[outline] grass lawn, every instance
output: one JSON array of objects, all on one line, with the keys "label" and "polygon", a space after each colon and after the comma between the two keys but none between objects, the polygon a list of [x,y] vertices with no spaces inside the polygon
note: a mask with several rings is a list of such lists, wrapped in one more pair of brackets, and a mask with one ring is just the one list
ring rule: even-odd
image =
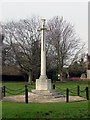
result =
[{"label": "grass lawn", "polygon": [[3,118],[88,118],[88,101],[82,101],[84,102],[80,102],[66,103],[33,103],[29,104],[21,103],[7,102],[3,102],[2,107],[3,105],[2,110],[3,115],[2,113]]},{"label": "grass lawn", "polygon": [[[80,95],[80,96],[85,97],[86,97],[85,89],[87,85],[88,86],[90,83],[90,81],[69,81],[69,82],[55,83],[56,87],[56,91],[58,91],[65,95],[66,95],[66,88],[69,88],[70,92],[68,93],[73,96],[76,95],[77,95],[77,87],[79,84],[80,88],[80,92],[81,90]],[[89,91],[89,95],[90,97],[90,93]],[[90,89],[89,90],[90,92]]]},{"label": "grass lawn", "polygon": [[[40,118],[39,120],[41,120],[41,118],[48,118],[46,119],[51,118],[51,119],[52,120],[52,118],[56,118],[56,120],[62,118],[86,118],[90,117],[88,115],[88,103],[90,103],[90,101],[83,101],[79,102],[65,103],[31,103],[27,104],[23,103],[7,102],[3,102],[2,105],[2,114],[3,118]],[[85,88],[88,84],[88,82],[86,81],[70,81],[72,82],[55,83],[56,89],[54,90],[58,91],[62,91],[61,90],[65,91],[66,88],[73,89],[76,93],[77,89],[77,85],[80,85],[80,89],[82,90],[86,89]],[[4,82],[6,83],[3,83],[3,87],[5,85],[7,87],[11,89],[17,89],[24,88],[25,84],[27,84],[28,83],[18,82],[11,83],[13,82],[8,83]],[[29,85],[29,90],[30,90],[35,87],[35,84],[31,85]],[[82,96],[85,97],[85,93],[82,93]],[[8,92],[6,95],[10,95]],[[73,95],[75,94],[73,93],[72,93]],[[63,94],[65,94],[64,92]]]},{"label": "grass lawn", "polygon": [[[24,94],[25,90],[25,85],[28,85],[28,89],[30,92],[32,88],[33,90],[35,88],[35,84],[29,85],[28,83],[24,82],[3,82],[2,85],[3,86],[7,87],[6,88],[6,90],[5,95],[8,96],[14,95],[20,93],[20,94]],[[10,90],[9,91],[9,89],[10,89]],[[22,91],[23,91],[23,92],[22,93]]]},{"label": "grass lawn", "polygon": [[[77,85],[81,86],[80,87],[80,90],[83,91],[84,89],[84,92],[81,92],[80,95],[84,97],[86,97],[85,93],[85,89],[87,85],[88,87],[88,81],[68,81],[70,82],[53,83],[54,85],[55,83],[56,88],[55,86],[55,90],[65,95],[66,95],[66,88],[69,88],[70,92],[70,95],[77,95]],[[24,94],[24,92],[21,91],[25,91],[25,85],[28,83],[24,82],[3,82],[3,84],[1,85],[6,86],[6,88],[12,89],[11,90],[13,91],[9,91],[6,89],[7,93],[6,91],[6,96],[12,95],[16,93],[16,94],[19,93],[20,90],[22,93],[19,94]],[[31,84],[33,85],[28,85],[28,89],[30,92],[32,88],[33,90],[35,88],[35,84]],[[15,90],[19,90],[15,92],[15,91],[12,90]],[[10,92],[13,94],[8,93]]]}]

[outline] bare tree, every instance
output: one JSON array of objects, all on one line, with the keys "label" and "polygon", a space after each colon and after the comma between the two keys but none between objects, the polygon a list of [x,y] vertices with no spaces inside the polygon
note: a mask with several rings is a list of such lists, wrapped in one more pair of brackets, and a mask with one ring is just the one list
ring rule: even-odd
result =
[{"label": "bare tree", "polygon": [[74,62],[77,58],[78,60],[78,57],[83,47],[81,45],[80,38],[78,37],[77,36],[74,29],[74,26],[69,23],[62,18],[64,17],[58,17],[58,16],[53,18],[48,21],[48,25],[50,29],[50,30],[47,34],[47,43],[49,46],[47,53],[49,54],[53,54],[50,61],[52,64],[54,61],[54,65],[57,65],[58,73],[59,74],[61,75],[61,79],[62,81],[63,71],[64,66],[71,66],[69,65],[73,63],[71,62]]},{"label": "bare tree", "polygon": [[[37,64],[36,66],[34,60],[33,62],[33,57],[37,55],[38,57],[38,54],[33,54],[37,48],[41,46],[39,44],[40,40],[40,33],[37,32],[37,31],[39,24],[39,20],[37,18],[33,17],[29,20],[28,19],[24,20],[20,20],[19,22],[12,22],[14,21],[5,24],[2,26],[3,32],[5,35],[4,43],[6,43],[6,44],[11,46],[12,50],[13,51],[16,58],[16,61],[23,71],[25,71],[29,76],[29,81],[31,81],[31,75],[32,71],[36,68],[34,66],[38,67],[37,66]],[[36,48],[35,41],[37,41],[38,45]],[[37,63],[41,62],[39,61],[39,59]],[[33,50],[32,48],[33,46]]]},{"label": "bare tree", "polygon": [[[34,75],[35,79],[37,78],[40,70],[40,32],[37,32],[37,31],[40,26],[39,18],[31,17],[33,18],[17,21],[19,22],[11,22],[4,24],[1,25],[2,27],[3,32],[5,36],[3,43],[6,44],[7,44],[8,48],[7,56],[8,56],[12,57],[9,59],[8,57],[8,60],[11,60],[13,64],[18,64],[21,68],[24,71],[30,76],[29,79],[30,82],[31,80],[31,73]],[[50,29],[51,30],[46,33],[46,44],[47,62],[47,71],[53,68],[56,68],[56,66],[58,70],[58,74],[62,74],[60,75],[62,76],[64,66],[70,66],[74,61],[78,59],[78,57],[81,53],[81,51],[83,48],[83,46],[81,44],[79,36],[78,38],[74,29],[74,26],[69,23],[62,18],[64,17],[55,17],[49,20],[48,19],[47,25]]]}]

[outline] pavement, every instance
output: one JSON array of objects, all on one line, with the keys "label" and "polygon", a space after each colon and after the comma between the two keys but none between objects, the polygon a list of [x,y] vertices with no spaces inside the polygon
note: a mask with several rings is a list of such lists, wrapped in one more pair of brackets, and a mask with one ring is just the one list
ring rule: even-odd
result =
[{"label": "pavement", "polygon": [[[64,97],[55,98],[51,98],[53,97],[50,98],[44,97],[39,97],[35,95],[31,94],[29,94],[28,97],[28,102],[31,103],[47,103],[60,102],[66,102],[66,97],[62,96]],[[25,95],[17,95],[13,96],[10,96],[4,97],[2,101],[7,101],[20,102],[25,102]],[[69,96],[69,102],[83,101],[87,100],[86,99],[86,98],[81,97],[77,96]]]}]

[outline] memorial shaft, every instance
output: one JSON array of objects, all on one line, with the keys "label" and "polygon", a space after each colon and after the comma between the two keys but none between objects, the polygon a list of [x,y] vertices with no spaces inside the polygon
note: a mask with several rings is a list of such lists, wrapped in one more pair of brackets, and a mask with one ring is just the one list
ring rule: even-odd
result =
[{"label": "memorial shaft", "polygon": [[45,44],[45,29],[46,31],[45,26],[45,19],[42,19],[41,33],[41,76],[46,76],[46,57]]}]

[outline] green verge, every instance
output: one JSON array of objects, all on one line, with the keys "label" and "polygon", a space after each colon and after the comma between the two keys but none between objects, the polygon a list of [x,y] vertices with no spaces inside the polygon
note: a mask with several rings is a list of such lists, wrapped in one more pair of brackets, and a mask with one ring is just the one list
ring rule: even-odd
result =
[{"label": "green verge", "polygon": [[[0,100],[0,120],[2,119],[2,102]],[[2,82],[0,80],[0,87],[3,87],[2,86]],[[1,92],[0,93],[0,99],[1,97]],[[0,89],[1,91],[1,88]]]},{"label": "green verge", "polygon": [[28,104],[22,103],[6,102],[3,102],[2,107],[3,105],[2,109],[3,107],[2,111],[2,115],[3,119],[8,118],[57,118],[55,119],[62,118],[90,118],[90,115],[88,113],[88,102],[90,102],[90,101],[84,101],[80,102],[66,103],[32,103]]},{"label": "green verge", "polygon": [[[68,88],[75,93],[71,93],[70,91],[70,95],[77,95],[77,85],[81,86],[80,87],[80,89],[81,91],[85,90],[86,86],[88,86],[88,81],[68,81],[70,82],[66,82],[52,83],[55,84],[56,88],[54,89],[59,92],[60,92],[65,95],[66,94],[65,90],[66,92],[66,88]],[[32,91],[30,90],[35,88],[35,84],[29,85],[28,84],[29,83],[23,82],[3,82],[3,86],[5,86],[10,89],[12,90],[23,89],[23,92],[25,90],[25,86],[27,83],[28,86],[28,90],[30,91]],[[86,97],[85,92],[86,91],[82,92],[81,92],[81,96]],[[9,96],[14,94],[10,94],[6,92],[6,96]],[[14,91],[11,91],[9,92],[14,93]],[[25,94],[23,93],[25,92],[21,93],[21,94]]]},{"label": "green verge", "polygon": [[[82,119],[83,118],[89,118],[90,116],[88,113],[89,109],[88,108],[88,101],[80,101],[82,102],[65,103],[34,103],[29,104],[21,103],[7,102],[3,102],[2,108],[3,110],[2,114],[3,118],[3,119],[8,118],[33,118],[37,119],[35,118],[40,118],[40,119],[41,120],[41,118],[48,118],[46,119],[52,118],[50,119],[55,118],[56,118],[56,120],[59,118],[76,118],[74,119],[78,118]],[[77,93],[77,85],[80,85],[80,90],[84,91],[83,90],[87,87],[85,86],[88,86],[88,81],[72,81],[68,82],[54,83],[52,84],[55,84],[56,88],[55,90],[61,92],[61,90],[66,90],[66,88],[72,89],[73,91]],[[25,85],[29,83],[21,82],[4,82],[3,85],[4,87],[4,85],[9,88],[15,90],[13,89],[18,89],[25,88]],[[31,85],[28,85],[28,88],[30,92],[31,90],[31,89],[35,88],[35,84]],[[85,97],[85,92],[83,92],[82,91],[81,96]],[[6,92],[6,96],[8,96],[11,94],[7,93]],[[70,92],[70,95],[74,95],[76,94],[71,94]],[[66,92],[62,93],[65,94],[65,93]],[[90,104],[90,101],[89,102]]]}]

